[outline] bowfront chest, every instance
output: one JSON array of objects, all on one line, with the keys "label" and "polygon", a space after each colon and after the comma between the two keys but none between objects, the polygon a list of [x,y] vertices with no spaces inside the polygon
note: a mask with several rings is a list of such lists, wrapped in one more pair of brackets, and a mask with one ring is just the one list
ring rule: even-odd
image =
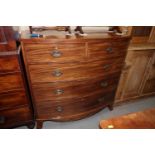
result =
[{"label": "bowfront chest", "polygon": [[48,38],[22,39],[22,50],[29,84],[31,92],[32,100],[34,107],[37,124],[37,128],[42,128],[43,122],[48,120],[59,121],[64,121],[77,120],[96,113],[105,107],[109,107],[112,111],[114,99],[122,68],[123,67],[127,49],[130,39],[129,37],[117,36],[95,36],[93,36],[78,38],[59,38],[54,37]]}]

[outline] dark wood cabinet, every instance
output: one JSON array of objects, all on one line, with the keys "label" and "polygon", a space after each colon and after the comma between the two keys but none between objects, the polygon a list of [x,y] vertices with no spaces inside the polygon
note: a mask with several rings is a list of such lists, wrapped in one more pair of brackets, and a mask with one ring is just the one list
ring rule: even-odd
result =
[{"label": "dark wood cabinet", "polygon": [[23,69],[20,56],[20,50],[17,50],[16,44],[15,40],[13,36],[14,31],[13,31],[12,27],[0,27],[0,79],[0,128],[10,128],[22,125],[26,125],[31,128],[34,123],[33,114],[32,110],[31,103],[26,85],[25,77],[24,76]]},{"label": "dark wood cabinet", "polygon": [[37,128],[41,128],[44,121],[50,120],[57,121],[63,121],[78,120],[95,113],[107,106],[112,110],[115,95],[122,67],[123,67],[125,57],[130,38],[126,36],[107,35],[101,34],[97,35],[88,35],[88,37],[73,37],[67,38],[55,36],[46,38],[21,38],[22,46],[22,50],[25,64],[34,107],[35,109],[35,115],[37,123]]}]

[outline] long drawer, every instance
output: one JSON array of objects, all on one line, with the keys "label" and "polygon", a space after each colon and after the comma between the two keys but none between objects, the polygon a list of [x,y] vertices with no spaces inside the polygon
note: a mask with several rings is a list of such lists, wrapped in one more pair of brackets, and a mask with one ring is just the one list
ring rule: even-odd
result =
[{"label": "long drawer", "polygon": [[8,93],[4,93],[0,94],[0,110],[3,109],[8,109],[18,107],[22,105],[28,105],[28,103],[25,91],[23,90],[19,90],[17,91],[13,91]]},{"label": "long drawer", "polygon": [[92,95],[91,97],[82,98],[78,100],[74,100],[70,101],[66,100],[62,101],[51,101],[39,103],[37,107],[37,118],[40,119],[45,119],[62,120],[66,120],[64,119],[72,120],[77,119],[81,114],[82,113],[88,113],[93,109],[94,109],[108,105],[112,103],[114,98],[115,92],[110,92],[112,93],[108,93],[101,97],[96,98]]},{"label": "long drawer", "polygon": [[15,55],[9,55],[7,56],[0,56],[0,74],[5,73],[19,71],[20,70],[19,66],[18,57]]},{"label": "long drawer", "polygon": [[28,106],[23,106],[23,107],[10,110],[6,110],[0,111],[0,128],[8,128],[13,127],[17,125],[18,125],[22,124],[21,125],[33,119],[32,118],[31,112]]},{"label": "long drawer", "polygon": [[55,62],[69,62],[80,61],[86,58],[86,52],[85,43],[81,43],[65,44],[45,44],[41,43],[39,44],[25,44],[25,46],[24,46],[26,54],[27,60],[29,64],[38,63]]},{"label": "long drawer", "polygon": [[102,78],[93,79],[81,81],[62,82],[50,83],[33,85],[32,88],[33,88],[34,96],[36,102],[41,102],[48,101],[59,100],[63,101],[65,99],[78,99],[84,97],[90,96],[96,94],[102,94],[116,90],[118,84],[119,78],[119,74],[115,74],[117,75],[114,75]]},{"label": "long drawer", "polygon": [[22,76],[21,78],[21,73],[20,72],[11,74],[0,75],[0,93],[7,92],[15,89],[19,89],[24,87],[23,85]]},{"label": "long drawer", "polygon": [[27,66],[29,67],[30,77],[32,84],[38,83],[63,81],[67,81],[82,80],[92,78],[109,75],[113,73],[120,72],[122,68],[124,60],[125,59],[120,58],[118,59],[112,60],[98,61],[90,63],[80,63],[76,64],[72,63],[68,64],[49,64],[31,65]]}]

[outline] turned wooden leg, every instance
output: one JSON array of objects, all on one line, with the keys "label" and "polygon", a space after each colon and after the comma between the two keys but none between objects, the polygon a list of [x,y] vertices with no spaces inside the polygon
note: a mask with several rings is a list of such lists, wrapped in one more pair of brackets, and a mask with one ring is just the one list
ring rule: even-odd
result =
[{"label": "turned wooden leg", "polygon": [[42,129],[43,125],[43,121],[37,121],[37,125],[36,128],[38,129]]},{"label": "turned wooden leg", "polygon": [[27,128],[32,129],[35,127],[35,123],[34,122],[29,124],[28,123]]},{"label": "turned wooden leg", "polygon": [[109,104],[111,105],[108,105],[109,110],[112,111],[113,109],[113,104]]}]

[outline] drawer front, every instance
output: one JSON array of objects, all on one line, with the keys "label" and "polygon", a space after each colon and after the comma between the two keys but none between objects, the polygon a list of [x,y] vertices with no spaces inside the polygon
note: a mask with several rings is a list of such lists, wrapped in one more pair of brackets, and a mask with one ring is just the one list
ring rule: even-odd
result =
[{"label": "drawer front", "polygon": [[11,90],[23,88],[23,83],[21,75],[21,73],[16,73],[14,74],[0,75],[0,93],[11,91]]},{"label": "drawer front", "polygon": [[57,64],[55,67],[54,64],[49,64],[33,65],[29,65],[29,68],[30,76],[32,84],[46,82],[68,81],[81,80],[92,78],[109,75],[113,73],[120,72],[122,68],[124,60],[125,59],[114,59],[116,60],[104,61],[100,61],[91,63],[67,64]]},{"label": "drawer front", "polygon": [[15,55],[11,55],[13,56],[0,56],[0,75],[2,73],[6,73],[10,72],[19,71],[20,70],[18,61],[18,57]]},{"label": "drawer front", "polygon": [[86,56],[86,54],[85,43],[80,43],[64,44],[62,43],[57,45],[51,44],[26,44],[24,48],[26,48],[25,49],[27,60],[29,64],[38,63],[56,62],[64,63],[65,62],[79,61],[83,60]]},{"label": "drawer front", "polygon": [[8,93],[4,93],[0,94],[0,110],[3,109],[5,109],[17,107],[22,105],[26,105],[27,104],[28,106],[28,101],[24,90],[18,90],[20,91],[16,91]]},{"label": "drawer front", "polygon": [[123,57],[121,56],[125,57],[128,45],[128,43],[124,42],[109,43],[107,42],[108,43],[99,42],[95,42],[88,45],[89,58],[94,60],[97,59],[104,59],[118,57]]},{"label": "drawer front", "polygon": [[13,109],[11,110],[6,110],[0,111],[0,128],[8,128],[13,127],[18,125],[23,124],[33,119],[32,118],[31,112],[28,106],[25,106],[25,107]]},{"label": "drawer front", "polygon": [[39,103],[37,106],[37,114],[38,112],[37,118],[45,119],[62,120],[62,121],[67,119],[69,119],[67,120],[80,118],[80,115],[83,115],[83,113],[88,113],[88,112],[96,109],[107,105],[108,104],[112,104],[114,99],[114,92],[112,92],[96,99],[94,96],[83,98],[80,100],[76,100],[72,101],[72,102],[67,100],[61,101],[51,101]]},{"label": "drawer front", "polygon": [[116,90],[118,83],[119,79],[119,75],[118,74],[114,75],[113,75],[110,77],[87,80],[88,81],[83,81],[75,82],[77,81],[71,82],[64,82],[58,83],[60,82],[43,84],[34,85],[32,88],[33,88],[34,96],[36,102],[42,102],[50,100],[50,101],[55,100],[59,100],[63,101],[65,99],[77,99],[97,94],[101,94],[101,95],[105,93],[110,92],[113,90]]}]

